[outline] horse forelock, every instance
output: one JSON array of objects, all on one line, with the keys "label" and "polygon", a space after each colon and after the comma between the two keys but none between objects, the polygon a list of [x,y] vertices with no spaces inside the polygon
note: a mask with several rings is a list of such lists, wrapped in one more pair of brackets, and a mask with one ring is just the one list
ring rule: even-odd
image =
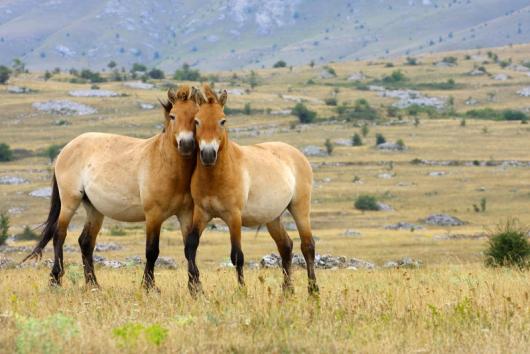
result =
[{"label": "horse forelock", "polygon": [[219,99],[217,95],[213,89],[208,84],[204,84],[203,87],[204,95],[207,102],[211,104],[215,103],[219,103]]},{"label": "horse forelock", "polygon": [[186,85],[181,85],[178,90],[176,94],[176,96],[177,100],[184,101],[188,100],[190,98],[191,90],[190,86]]}]

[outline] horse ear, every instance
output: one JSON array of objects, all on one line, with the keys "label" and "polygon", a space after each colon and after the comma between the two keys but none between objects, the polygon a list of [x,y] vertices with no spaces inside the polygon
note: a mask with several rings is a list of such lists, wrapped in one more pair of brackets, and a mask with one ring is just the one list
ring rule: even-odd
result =
[{"label": "horse ear", "polygon": [[190,97],[190,99],[196,103],[197,105],[201,105],[207,102],[203,95],[201,91],[195,87],[192,87]]},{"label": "horse ear", "polygon": [[177,94],[174,89],[175,88],[170,88],[168,91],[167,96],[168,94],[168,99],[173,105],[177,100]]},{"label": "horse ear", "polygon": [[224,107],[227,100],[227,90],[223,90],[220,95],[218,99],[219,104]]},{"label": "horse ear", "polygon": [[162,100],[158,99],[159,102],[164,109],[165,115],[168,116],[172,109],[173,104],[169,101],[163,102]]}]

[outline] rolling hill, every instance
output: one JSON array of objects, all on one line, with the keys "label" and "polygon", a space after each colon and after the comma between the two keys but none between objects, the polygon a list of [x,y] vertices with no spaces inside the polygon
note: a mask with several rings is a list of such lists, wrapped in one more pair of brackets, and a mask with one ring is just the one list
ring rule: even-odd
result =
[{"label": "rolling hill", "polygon": [[58,67],[86,67],[101,69],[112,59],[125,68],[137,61],[171,71],[185,62],[205,70],[228,70],[237,68],[270,66],[281,58],[294,66],[311,62],[320,63],[402,55],[416,55],[420,53],[487,47],[530,42],[530,6],[527,0],[353,0],[349,1],[329,0],[275,0],[271,1],[245,0],[216,0],[194,1],[162,0],[151,2],[139,0],[46,0],[4,0],[0,5],[0,64],[8,64],[18,56],[31,68],[40,70]]}]

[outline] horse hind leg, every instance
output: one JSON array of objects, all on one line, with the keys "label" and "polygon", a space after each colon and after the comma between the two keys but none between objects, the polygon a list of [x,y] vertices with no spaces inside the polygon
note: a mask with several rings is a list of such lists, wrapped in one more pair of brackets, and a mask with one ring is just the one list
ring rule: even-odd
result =
[{"label": "horse hind leg", "polygon": [[55,286],[61,286],[61,279],[64,274],[63,257],[63,247],[67,232],[67,228],[81,201],[81,194],[73,194],[62,190],[61,207],[57,223],[57,229],[53,237],[54,255],[54,262],[50,276],[50,285]]},{"label": "horse hind leg", "polygon": [[291,273],[292,253],[293,243],[291,239],[285,230],[281,222],[280,217],[271,222],[266,224],[269,233],[275,242],[282,259],[282,266],[284,277],[283,290],[287,292],[292,292],[293,290],[291,279]]},{"label": "horse hind leg", "polygon": [[96,239],[102,225],[104,217],[100,212],[96,210],[88,200],[84,200],[83,204],[86,211],[86,221],[82,232],[78,240],[82,255],[82,259],[86,284],[88,286],[94,288],[99,288],[99,287],[94,270],[93,259],[93,253],[96,242]]},{"label": "horse hind leg", "polygon": [[310,197],[302,198],[292,202],[289,208],[289,210],[295,221],[301,240],[301,250],[305,259],[308,278],[308,292],[311,294],[317,294],[319,290],[316,279],[314,267],[315,257],[315,243],[312,235],[310,219]]}]

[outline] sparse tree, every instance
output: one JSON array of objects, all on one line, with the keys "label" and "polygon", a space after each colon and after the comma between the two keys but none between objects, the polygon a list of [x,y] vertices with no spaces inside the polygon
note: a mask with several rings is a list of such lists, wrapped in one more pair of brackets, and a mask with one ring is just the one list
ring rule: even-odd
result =
[{"label": "sparse tree", "polygon": [[2,212],[1,214],[0,212],[0,246],[4,244],[9,236],[9,232],[10,222],[9,218],[7,214]]},{"label": "sparse tree", "polygon": [[369,128],[367,123],[363,124],[363,125],[361,129],[361,133],[364,138],[366,138],[366,136],[367,136],[369,132]]},{"label": "sparse tree", "polygon": [[386,138],[380,133],[376,133],[376,145],[380,145],[381,144],[386,143]]},{"label": "sparse tree", "polygon": [[245,115],[251,115],[252,111],[251,106],[251,104],[247,102],[244,106],[244,107],[243,111]]},{"label": "sparse tree", "polygon": [[139,63],[134,63],[131,69],[131,72],[145,72],[147,71],[147,67],[143,64]]},{"label": "sparse tree", "polygon": [[355,133],[352,138],[352,145],[355,146],[362,146],[363,144],[361,136],[360,137],[359,133]]},{"label": "sparse tree", "polygon": [[333,144],[329,138],[328,137],[325,141],[324,145],[326,149],[328,155],[332,155],[334,149],[334,145]]},{"label": "sparse tree", "polygon": [[176,70],[176,71],[173,77],[175,80],[182,81],[200,81],[201,79],[201,75],[199,71],[200,70],[191,69],[190,65],[186,63],[184,63],[181,68],[181,69]]},{"label": "sparse tree", "polygon": [[273,68],[284,68],[288,65],[287,64],[284,60],[280,60],[276,62],[273,66]]},{"label": "sparse tree", "polygon": [[112,70],[113,69],[117,66],[117,63],[113,60],[111,60],[107,65],[108,68]]},{"label": "sparse tree", "polygon": [[1,65],[0,66],[0,84],[5,84],[9,79],[11,72],[11,70],[5,66]]},{"label": "sparse tree", "polygon": [[254,89],[257,85],[258,87],[259,82],[259,78],[255,71],[252,70],[249,77],[248,82],[251,88]]},{"label": "sparse tree", "polygon": [[55,158],[60,152],[62,148],[62,145],[59,145],[55,144],[47,147],[45,151],[45,156],[49,158],[50,162],[51,164]]},{"label": "sparse tree", "polygon": [[153,79],[163,79],[165,78],[165,74],[161,69],[153,68],[148,72],[148,76]]},{"label": "sparse tree", "polygon": [[298,117],[299,121],[302,123],[311,123],[315,120],[317,115],[316,112],[310,110],[302,103],[297,103],[293,109],[292,110],[292,114]]},{"label": "sparse tree", "polygon": [[49,80],[52,76],[52,75],[47,69],[44,74],[44,79],[45,81]]},{"label": "sparse tree", "polygon": [[13,153],[9,145],[4,143],[0,143],[0,162],[2,162],[11,161],[13,158]]},{"label": "sparse tree", "polygon": [[12,63],[12,68],[15,75],[15,76],[19,74],[23,73],[26,71],[25,67],[25,63],[20,59],[19,58],[15,58]]}]

